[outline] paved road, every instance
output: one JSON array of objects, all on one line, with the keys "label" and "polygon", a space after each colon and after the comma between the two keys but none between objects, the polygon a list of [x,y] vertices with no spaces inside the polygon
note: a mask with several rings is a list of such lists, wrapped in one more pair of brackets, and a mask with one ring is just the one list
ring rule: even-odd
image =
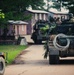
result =
[{"label": "paved road", "polygon": [[20,58],[23,63],[20,64],[10,65],[6,67],[5,74],[3,75],[74,75],[74,60],[71,60],[71,58],[69,59],[67,58],[66,60],[62,61],[63,60],[59,61],[62,62],[58,65],[49,65],[48,63],[48,59],[44,59],[43,56],[44,52],[43,47],[43,45],[30,45],[32,46],[28,46],[30,47],[26,49],[23,53],[24,54],[20,56]]}]

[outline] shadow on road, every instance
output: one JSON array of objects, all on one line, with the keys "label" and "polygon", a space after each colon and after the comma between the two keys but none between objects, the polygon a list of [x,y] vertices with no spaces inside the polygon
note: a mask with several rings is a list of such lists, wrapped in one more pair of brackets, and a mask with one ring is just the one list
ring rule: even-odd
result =
[{"label": "shadow on road", "polygon": [[60,64],[63,65],[74,65],[74,59],[62,59],[64,60],[60,60]]},{"label": "shadow on road", "polygon": [[28,45],[43,45],[45,43],[37,44],[36,44],[32,42],[28,42]]},{"label": "shadow on road", "polygon": [[[52,65],[50,64],[49,64],[48,60],[44,60],[46,59],[42,60],[30,60],[24,63],[24,64],[29,65],[35,66],[33,65],[38,66],[45,66]],[[53,65],[74,65],[74,60],[60,60],[60,63],[59,64],[51,64]]]},{"label": "shadow on road", "polygon": [[48,65],[48,60],[28,60],[30,61],[26,61],[25,64],[28,65],[35,66],[33,65],[38,66],[43,66]]}]

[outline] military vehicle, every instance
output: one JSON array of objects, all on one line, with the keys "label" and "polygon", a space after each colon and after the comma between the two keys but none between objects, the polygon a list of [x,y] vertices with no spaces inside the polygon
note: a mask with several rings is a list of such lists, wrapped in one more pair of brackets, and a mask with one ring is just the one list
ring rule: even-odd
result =
[{"label": "military vehicle", "polygon": [[6,53],[0,52],[0,75],[3,75],[5,71],[5,57]]},{"label": "military vehicle", "polygon": [[31,36],[31,39],[35,42],[33,43],[38,44],[42,43],[42,41],[46,40],[48,31],[49,29],[49,25],[48,21],[40,20],[38,20],[34,26],[33,28],[33,32]]},{"label": "military vehicle", "polygon": [[[6,53],[0,52],[0,75],[3,75],[5,70],[5,63],[6,55],[5,57]],[[1,9],[0,12],[0,25],[2,23],[4,18],[5,18],[5,14],[1,12],[3,11]]]},{"label": "military vehicle", "polygon": [[[60,25],[56,25],[56,27],[50,31],[50,36],[47,40],[45,44],[45,49],[46,49],[44,57],[45,59],[48,55],[49,57],[49,64],[59,64],[60,63],[59,59],[60,61],[59,57],[74,57],[74,21],[72,17],[70,20],[66,20],[61,23]],[[51,38],[52,35],[53,35],[55,36]]]}]

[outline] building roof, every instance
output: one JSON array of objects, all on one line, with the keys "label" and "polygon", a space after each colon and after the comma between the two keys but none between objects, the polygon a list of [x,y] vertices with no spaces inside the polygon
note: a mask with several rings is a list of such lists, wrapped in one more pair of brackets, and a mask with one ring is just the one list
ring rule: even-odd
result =
[{"label": "building roof", "polygon": [[50,13],[59,15],[63,15],[68,14],[68,12],[64,12],[56,11],[49,11],[49,12],[42,10],[35,10],[29,9],[31,10],[28,9],[27,11],[34,13],[43,13],[47,14]]},{"label": "building roof", "polygon": [[50,10],[49,11],[54,13],[57,14],[68,14],[69,12],[70,11],[64,8],[61,8],[61,10],[58,10],[54,8],[50,8]]},{"label": "building roof", "polygon": [[47,13],[45,14],[49,13],[43,10],[26,10],[33,13]]},{"label": "building roof", "polygon": [[58,15],[67,15],[68,13],[57,12],[53,12],[49,11],[49,13],[50,13]]},{"label": "building roof", "polygon": [[19,21],[9,20],[8,23],[13,24],[17,24],[19,25],[24,24],[22,25],[27,24],[29,24],[27,22],[23,21]]}]

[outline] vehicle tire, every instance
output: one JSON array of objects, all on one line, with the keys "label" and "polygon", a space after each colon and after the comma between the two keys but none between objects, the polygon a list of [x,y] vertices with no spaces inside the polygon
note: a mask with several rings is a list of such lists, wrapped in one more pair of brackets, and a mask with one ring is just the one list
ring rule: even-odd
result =
[{"label": "vehicle tire", "polygon": [[37,40],[38,44],[41,44],[43,42],[41,40]]},{"label": "vehicle tire", "polygon": [[59,64],[59,55],[49,55],[49,64]]},{"label": "vehicle tire", "polygon": [[1,58],[0,56],[0,75],[3,75],[5,70],[5,61],[2,56]]},{"label": "vehicle tire", "polygon": [[35,38],[34,42],[36,45],[38,43],[36,39]]},{"label": "vehicle tire", "polygon": [[31,38],[32,38],[35,44],[37,44],[38,40],[37,42],[37,36],[35,32],[33,33]]},{"label": "vehicle tire", "polygon": [[43,42],[40,40],[36,40],[35,38],[34,43],[37,44],[41,44]]}]

